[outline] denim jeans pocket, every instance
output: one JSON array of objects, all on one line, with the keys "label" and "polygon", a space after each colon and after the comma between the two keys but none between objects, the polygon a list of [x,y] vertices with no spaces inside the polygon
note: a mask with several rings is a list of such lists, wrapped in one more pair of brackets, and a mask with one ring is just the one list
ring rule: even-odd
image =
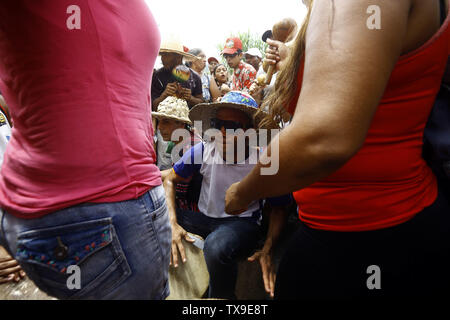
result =
[{"label": "denim jeans pocket", "polygon": [[160,258],[163,265],[168,267],[170,261],[171,239],[172,239],[171,232],[171,228],[167,206],[164,200],[159,207],[152,211],[150,209],[146,204],[144,199],[142,204],[148,209],[146,211],[147,213],[144,219],[146,222],[149,229],[150,234],[153,234],[152,238],[156,240]]},{"label": "denim jeans pocket", "polygon": [[[30,277],[44,291],[61,299],[98,299],[106,295],[118,286],[132,274],[118,238],[111,218],[99,219],[43,229],[30,230],[18,234],[18,239],[16,257]],[[79,277],[77,286],[77,277]]]}]

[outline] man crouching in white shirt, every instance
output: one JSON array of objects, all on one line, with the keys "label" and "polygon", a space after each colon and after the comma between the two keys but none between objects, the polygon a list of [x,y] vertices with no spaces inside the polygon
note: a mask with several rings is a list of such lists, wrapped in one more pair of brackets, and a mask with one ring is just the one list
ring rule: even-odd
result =
[{"label": "man crouching in white shirt", "polygon": [[[189,232],[200,235],[205,239],[203,252],[210,277],[208,298],[235,299],[235,289],[239,260],[250,256],[255,250],[261,237],[260,221],[264,199],[252,203],[237,216],[231,216],[225,213],[225,193],[229,186],[245,177],[257,163],[259,150],[249,144],[247,138],[245,145],[239,151],[236,143],[238,132],[242,133],[254,127],[253,119],[257,109],[257,104],[250,96],[240,92],[229,92],[220,102],[199,104],[190,111],[189,117],[195,123],[200,119],[208,132],[215,131],[215,140],[196,144],[176,163],[164,183],[172,228],[172,266],[178,267],[178,251],[183,262],[187,261],[182,241],[195,242],[186,234]],[[256,255],[261,263],[266,290],[273,295],[274,275],[270,261],[270,252],[277,237],[284,218],[284,208],[291,200],[290,194],[282,197],[267,199],[272,208],[268,235],[263,250]],[[177,209],[175,205],[175,185],[191,177],[195,173],[200,173],[203,177],[198,206],[200,213]]]}]

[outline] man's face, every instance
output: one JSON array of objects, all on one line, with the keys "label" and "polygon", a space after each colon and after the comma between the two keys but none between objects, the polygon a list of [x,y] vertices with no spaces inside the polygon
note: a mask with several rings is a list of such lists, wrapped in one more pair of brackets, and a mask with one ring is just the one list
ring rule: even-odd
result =
[{"label": "man's face", "polygon": [[198,56],[197,54],[197,59],[193,62],[193,66],[194,64],[196,68],[198,70],[203,70],[205,68],[206,64],[206,57],[204,53],[202,51]]},{"label": "man's face", "polygon": [[172,139],[172,133],[177,129],[183,129],[185,124],[177,120],[161,118],[159,121],[158,127],[165,142],[166,141],[171,141]]},{"label": "man's face", "polygon": [[182,59],[183,59],[182,55],[175,53],[162,53],[160,54],[161,58],[161,61],[165,70],[171,70],[175,67],[181,64],[182,64]]},{"label": "man's face", "polygon": [[212,73],[214,69],[218,64],[218,62],[214,60],[210,60],[212,61],[209,63],[209,69],[211,73]]},{"label": "man's face", "polygon": [[234,55],[226,54],[223,55],[227,62],[227,63],[230,67],[231,68],[235,69],[238,67],[241,60],[243,56],[243,53],[237,53],[233,54]]},{"label": "man's face", "polygon": [[[219,122],[225,122],[220,128],[215,127],[221,131],[223,139],[222,140],[222,145],[218,145],[219,149],[221,149],[223,158],[226,159],[227,152],[233,152],[235,160],[239,152],[237,149],[238,145],[237,141],[238,139],[237,135],[231,134],[227,134],[227,127],[229,122],[233,125],[236,125],[240,128],[233,128],[233,130],[240,129],[247,130],[251,125],[251,121],[247,115],[243,112],[239,110],[231,108],[222,108],[217,111],[216,118]],[[246,148],[249,146],[246,140]],[[238,150],[242,153],[243,150]]]},{"label": "man's face", "polygon": [[254,56],[249,54],[246,54],[245,57],[245,61],[251,65],[257,70],[259,69],[259,67],[261,60],[258,56]]}]

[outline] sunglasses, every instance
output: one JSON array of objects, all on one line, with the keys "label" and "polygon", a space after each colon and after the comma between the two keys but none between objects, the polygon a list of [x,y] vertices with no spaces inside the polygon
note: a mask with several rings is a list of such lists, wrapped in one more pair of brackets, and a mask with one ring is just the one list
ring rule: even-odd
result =
[{"label": "sunglasses", "polygon": [[210,123],[211,127],[216,129],[221,130],[222,128],[222,126],[225,130],[230,129],[235,130],[240,129],[244,129],[248,128],[241,123],[236,121],[227,120],[223,120],[215,118],[210,119]]},{"label": "sunglasses", "polygon": [[225,59],[228,58],[233,58],[237,56],[238,55],[240,54],[237,52],[233,54],[223,54],[223,55]]}]

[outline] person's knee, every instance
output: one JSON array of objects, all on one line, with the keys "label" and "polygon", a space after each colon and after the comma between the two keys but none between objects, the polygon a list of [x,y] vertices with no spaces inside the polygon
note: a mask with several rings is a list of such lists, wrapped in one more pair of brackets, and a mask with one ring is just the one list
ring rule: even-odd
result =
[{"label": "person's knee", "polygon": [[216,263],[226,264],[233,261],[233,252],[235,251],[233,248],[233,244],[228,241],[222,237],[217,236],[211,233],[205,240],[204,249],[204,254],[207,264]]}]

